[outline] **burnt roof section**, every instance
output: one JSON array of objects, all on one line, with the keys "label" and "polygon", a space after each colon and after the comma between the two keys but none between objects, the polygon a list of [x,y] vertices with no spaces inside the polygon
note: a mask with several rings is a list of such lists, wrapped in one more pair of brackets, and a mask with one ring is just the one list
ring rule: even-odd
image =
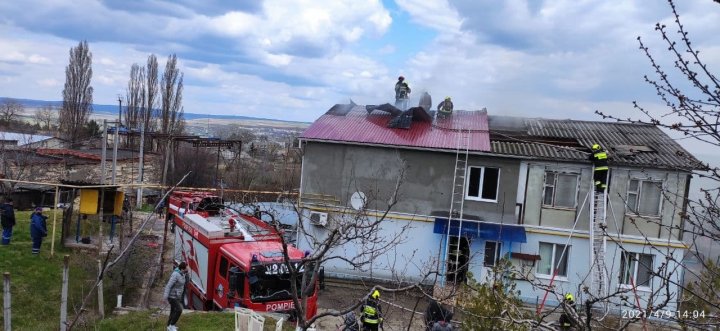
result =
[{"label": "burnt roof section", "polygon": [[699,161],[661,130],[653,125],[590,121],[564,120],[502,116],[488,116],[488,122],[491,134],[492,153],[520,156],[526,156],[540,159],[588,162],[590,147],[596,142],[609,152],[610,164],[639,167],[662,168],[688,170],[701,168]]}]

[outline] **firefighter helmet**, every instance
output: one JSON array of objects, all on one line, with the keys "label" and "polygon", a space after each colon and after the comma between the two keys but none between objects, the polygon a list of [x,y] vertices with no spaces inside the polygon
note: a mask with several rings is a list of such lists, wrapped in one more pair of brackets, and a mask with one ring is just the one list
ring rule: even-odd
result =
[{"label": "firefighter helmet", "polygon": [[567,293],[565,296],[565,300],[570,301],[574,301],[574,297],[571,293]]},{"label": "firefighter helmet", "polygon": [[378,299],[380,297],[380,293],[379,290],[374,290],[371,295],[372,298],[374,299]]},{"label": "firefighter helmet", "polygon": [[593,144],[592,149],[594,151],[600,150],[601,148],[599,144]]},{"label": "firefighter helmet", "polygon": [[402,76],[402,75],[398,77],[398,80],[403,81],[405,79],[404,76]]}]

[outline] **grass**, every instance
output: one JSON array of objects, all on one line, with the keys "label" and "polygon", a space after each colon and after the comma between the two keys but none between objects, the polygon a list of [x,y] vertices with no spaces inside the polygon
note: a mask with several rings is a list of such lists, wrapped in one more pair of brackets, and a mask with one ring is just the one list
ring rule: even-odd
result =
[{"label": "grass", "polygon": [[[34,330],[55,329],[59,328],[60,304],[60,297],[62,281],[62,266],[63,256],[72,252],[60,248],[60,226],[56,227],[55,245],[56,251],[54,256],[50,257],[50,236],[52,232],[52,211],[44,213],[49,216],[48,221],[49,236],[43,241],[40,254],[36,256],[31,255],[31,240],[29,231],[30,216],[31,212],[16,212],[17,223],[14,228],[12,240],[10,246],[0,246],[0,272],[9,272],[11,277],[12,313],[12,325],[14,330]],[[84,280],[93,277],[86,274],[83,268],[78,268],[80,261],[79,257],[71,257],[68,309],[69,313],[72,317],[72,305],[80,302],[83,293],[89,287]],[[0,316],[0,322],[4,317]]]}]

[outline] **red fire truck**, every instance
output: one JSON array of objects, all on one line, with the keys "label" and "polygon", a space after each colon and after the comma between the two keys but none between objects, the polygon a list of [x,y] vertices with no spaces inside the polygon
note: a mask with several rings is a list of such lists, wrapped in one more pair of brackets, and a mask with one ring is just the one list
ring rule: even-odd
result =
[{"label": "red fire truck", "polygon": [[[176,191],[169,198],[168,212],[175,229],[175,262],[185,261],[188,265],[189,279],[185,301],[187,306],[194,309],[205,310],[231,308],[237,305],[258,311],[294,312],[294,303],[291,296],[291,280],[287,266],[283,260],[282,247],[279,234],[273,227],[258,219],[238,212],[224,206],[222,199],[208,192]],[[312,294],[308,296],[307,318],[314,316],[317,311],[317,283]],[[288,244],[288,255],[295,266],[305,256],[303,252]],[[299,290],[302,274],[297,277]]]}]

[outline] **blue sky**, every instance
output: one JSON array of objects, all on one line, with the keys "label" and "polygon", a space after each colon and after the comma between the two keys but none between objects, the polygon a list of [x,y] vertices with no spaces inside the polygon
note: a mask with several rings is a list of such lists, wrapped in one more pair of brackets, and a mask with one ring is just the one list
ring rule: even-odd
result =
[{"label": "blue sky", "polygon": [[[438,0],[328,1],[306,0],[261,1],[183,0],[29,0],[0,2],[0,96],[53,100],[60,100],[69,48],[86,38],[93,52],[95,103],[115,104],[119,93],[124,95],[131,63],[144,63],[149,53],[157,54],[163,64],[168,54],[177,53],[185,78],[184,106],[187,112],[243,115],[305,121],[312,121],[334,104],[352,99],[359,104],[373,104],[392,101],[394,82],[399,74],[406,76],[416,96],[427,89],[437,103],[445,95],[452,96],[458,109],[486,109],[493,114],[598,120],[595,109],[625,117],[633,112],[631,101],[637,100],[654,111],[663,111],[654,92],[642,79],[653,71],[639,49],[636,37],[641,36],[663,60],[670,61],[653,26],[657,22],[671,22],[671,9],[664,0],[609,1],[597,0]],[[720,69],[719,5],[710,0],[683,0],[676,3],[694,42],[710,67]]]}]

